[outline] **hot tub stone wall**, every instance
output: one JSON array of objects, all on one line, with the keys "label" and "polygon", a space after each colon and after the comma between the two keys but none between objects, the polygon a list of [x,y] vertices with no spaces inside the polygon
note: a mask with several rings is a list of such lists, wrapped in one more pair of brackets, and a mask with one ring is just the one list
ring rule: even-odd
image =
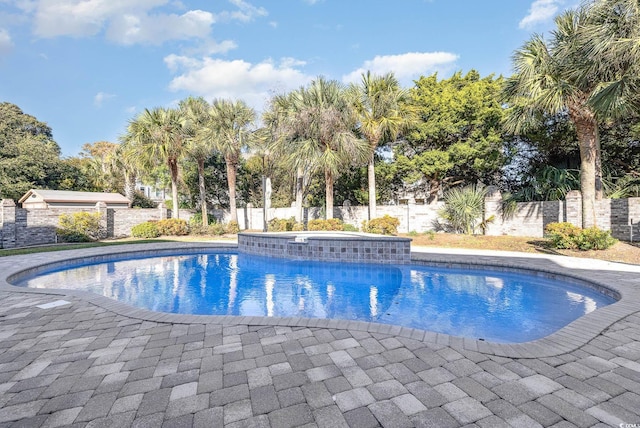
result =
[{"label": "hot tub stone wall", "polygon": [[324,236],[320,234],[272,233],[239,233],[238,238],[238,250],[244,253],[301,260],[337,261],[344,262],[396,264],[406,264],[411,262],[410,244],[411,239],[385,236],[373,236],[362,234],[342,234],[330,233]]}]

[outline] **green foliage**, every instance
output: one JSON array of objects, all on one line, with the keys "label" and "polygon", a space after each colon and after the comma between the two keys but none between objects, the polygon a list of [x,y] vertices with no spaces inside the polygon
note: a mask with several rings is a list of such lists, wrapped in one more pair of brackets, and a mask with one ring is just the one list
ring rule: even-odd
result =
[{"label": "green foliage", "polygon": [[225,229],[225,233],[230,234],[238,234],[240,231],[239,225],[237,221],[233,220],[230,221],[230,222],[226,224]]},{"label": "green foliage", "polygon": [[59,217],[59,225],[57,232],[60,239],[65,242],[82,242],[93,241],[99,239],[101,230],[100,225],[100,213],[77,212],[72,214],[61,214]]},{"label": "green foliage", "polygon": [[343,226],[343,230],[349,232],[359,232],[359,229],[355,226],[351,224],[347,223],[344,223]]},{"label": "green foliage", "polygon": [[437,74],[420,78],[411,90],[407,107],[414,115],[413,126],[406,136],[406,143],[396,147],[396,156],[405,155],[405,168],[413,173],[408,182],[414,182],[423,179],[430,183],[431,199],[435,198],[443,184],[449,181],[459,181],[470,183],[481,181],[490,184],[495,183],[506,160],[503,150],[503,141],[501,121],[503,116],[503,109],[500,99],[500,93],[503,79],[490,76],[481,79],[478,71],[472,70],[463,76],[459,71],[449,79],[438,80]]},{"label": "green foliage", "polygon": [[604,231],[594,227],[582,229],[570,223],[549,223],[545,229],[546,236],[554,247],[560,249],[574,249],[586,251],[589,250],[603,250],[608,248],[615,244],[617,240],[611,236],[610,231]]},{"label": "green foliage", "polygon": [[160,232],[158,231],[157,222],[152,221],[149,221],[133,226],[131,230],[132,237],[143,238],[156,238],[160,236]]},{"label": "green foliage", "polygon": [[[51,128],[46,124],[27,114],[23,113],[19,107],[3,101],[0,105],[0,198],[19,200],[30,188],[58,188],[61,182],[72,176],[75,171],[70,171],[62,162],[60,158],[60,149],[57,143],[53,140]],[[73,185],[72,181],[68,179],[68,184]]]},{"label": "green foliage", "polygon": [[439,211],[439,216],[449,224],[453,231],[460,233],[472,234],[476,231],[476,227],[480,225],[484,207],[484,200],[487,190],[472,186],[462,188],[454,188],[445,193],[444,197],[445,207]]},{"label": "green foliage", "polygon": [[186,220],[170,218],[171,219],[164,219],[157,221],[156,225],[159,234],[169,236],[181,236],[189,234],[189,229]]},{"label": "green foliage", "polygon": [[145,196],[141,191],[135,191],[132,203],[132,208],[156,208],[158,204],[149,198]]},{"label": "green foliage", "polygon": [[344,231],[344,223],[339,219],[333,218],[331,219],[315,219],[309,221],[307,227],[309,231]]},{"label": "green foliage", "polygon": [[278,232],[293,231],[295,226],[296,222],[294,217],[291,217],[287,219],[272,218],[268,223],[268,232]]},{"label": "green foliage", "polygon": [[362,226],[362,231],[368,233],[380,234],[385,235],[397,235],[397,228],[400,224],[400,220],[394,217],[388,216],[390,215],[386,215],[380,218],[375,218],[368,221],[363,221]]}]

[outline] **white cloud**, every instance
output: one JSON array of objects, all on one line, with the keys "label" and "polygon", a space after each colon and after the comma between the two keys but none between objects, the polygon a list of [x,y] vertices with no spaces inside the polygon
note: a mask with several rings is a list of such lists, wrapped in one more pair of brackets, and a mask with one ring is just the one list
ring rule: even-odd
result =
[{"label": "white cloud", "polygon": [[553,18],[556,13],[557,13],[562,0],[535,0],[530,7],[527,15],[520,21],[519,26],[520,29],[530,28],[537,24],[547,21]]},{"label": "white cloud", "polygon": [[11,51],[14,45],[11,36],[8,31],[4,29],[0,29],[0,55],[5,54]]},{"label": "white cloud", "polygon": [[268,12],[262,7],[256,7],[247,2],[243,0],[227,0],[239,9],[235,11],[227,11],[223,12],[218,16],[222,19],[227,19],[238,20],[244,22],[248,22],[252,21],[258,17],[267,16]]},{"label": "white cloud", "polygon": [[459,56],[448,52],[414,52],[396,55],[377,56],[372,60],[368,60],[358,69],[342,77],[343,82],[347,83],[356,82],[360,80],[362,74],[370,71],[375,74],[384,74],[388,72],[393,72],[396,78],[400,81],[405,83],[421,75],[430,74],[437,71],[443,71],[452,67]]},{"label": "white cloud", "polygon": [[[117,43],[128,45],[133,43],[160,44],[166,41],[192,39],[208,40],[213,24],[222,19],[247,22],[269,13],[263,8],[254,6],[243,0],[229,0],[233,9],[217,13],[202,10],[187,10],[182,2],[169,0],[20,0],[22,4],[21,9],[33,17],[34,35],[45,38],[51,38],[60,36],[87,37],[105,33],[107,38]],[[170,13],[177,10],[181,12]]]},{"label": "white cloud", "polygon": [[114,96],[116,95],[103,92],[98,92],[94,97],[94,106],[95,106],[99,108],[102,106],[103,102],[113,98],[116,97]]},{"label": "white cloud", "polygon": [[167,40],[198,39],[204,39],[209,35],[214,18],[211,13],[199,10],[191,10],[182,15],[169,14],[148,16],[149,15],[125,15],[114,18],[107,32],[108,38],[119,43],[128,45],[138,43],[161,44]]},{"label": "white cloud", "polygon": [[165,58],[165,62],[170,69],[174,71],[180,70],[181,74],[177,75],[170,83],[169,88],[174,91],[183,90],[197,96],[202,96],[209,100],[216,98],[222,98],[243,99],[250,105],[258,110],[262,109],[267,101],[274,92],[279,93],[294,89],[306,83],[312,79],[296,67],[305,63],[289,58],[285,58],[279,63],[269,60],[254,64],[241,60],[224,60],[211,58],[197,59],[181,56],[171,55]]}]

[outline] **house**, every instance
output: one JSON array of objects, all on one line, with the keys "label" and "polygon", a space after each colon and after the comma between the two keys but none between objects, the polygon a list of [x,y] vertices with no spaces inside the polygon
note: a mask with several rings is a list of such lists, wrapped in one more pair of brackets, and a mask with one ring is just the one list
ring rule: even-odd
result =
[{"label": "house", "polygon": [[128,208],[131,203],[126,197],[118,193],[85,192],[73,191],[47,190],[31,189],[18,201],[23,208],[34,209],[61,208],[94,208],[97,202],[104,202],[108,208]]}]

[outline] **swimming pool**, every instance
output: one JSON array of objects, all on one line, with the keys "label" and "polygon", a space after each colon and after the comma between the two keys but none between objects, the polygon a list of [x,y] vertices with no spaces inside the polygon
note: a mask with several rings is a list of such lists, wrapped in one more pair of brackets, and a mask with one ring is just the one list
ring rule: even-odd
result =
[{"label": "swimming pool", "polygon": [[337,318],[397,325],[478,339],[503,342],[524,342],[547,336],[585,314],[612,303],[613,299],[589,288],[551,280],[544,277],[486,270],[470,270],[435,268],[418,264],[388,265],[303,261],[269,258],[223,250],[191,254],[175,254],[167,256],[146,258],[116,257],[101,263],[68,264],[23,278],[15,285],[37,288],[66,288],[86,290],[139,307],[168,313],[233,315],[279,317]]}]

